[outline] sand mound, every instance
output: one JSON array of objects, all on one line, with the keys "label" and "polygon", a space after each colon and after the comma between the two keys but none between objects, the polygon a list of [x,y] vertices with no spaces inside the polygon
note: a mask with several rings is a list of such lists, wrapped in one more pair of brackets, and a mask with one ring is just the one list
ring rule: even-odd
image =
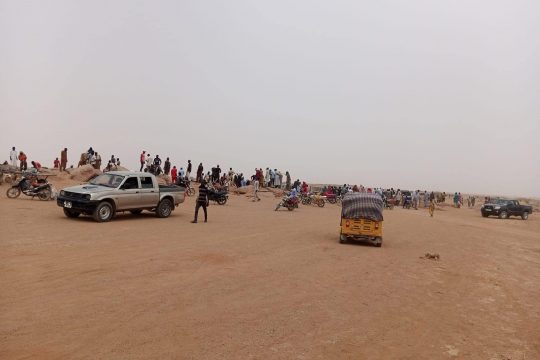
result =
[{"label": "sand mound", "polygon": [[231,192],[237,195],[246,194],[252,194],[253,192],[253,186],[251,185],[242,187],[238,188],[235,188],[231,190]]},{"label": "sand mound", "polygon": [[0,171],[5,172],[17,172],[19,170],[18,167],[7,164],[0,164]]},{"label": "sand mound", "polygon": [[158,184],[163,185],[168,185],[172,184],[172,181],[170,176],[168,175],[160,175],[156,177],[158,182]]},{"label": "sand mound", "polygon": [[101,170],[95,169],[90,165],[84,165],[78,168],[68,169],[68,171],[70,175],[70,179],[80,182],[86,182],[98,175],[102,174]]},{"label": "sand mound", "polygon": [[275,197],[283,197],[285,193],[285,191],[281,189],[267,187],[267,188],[264,189],[267,191],[273,193]]}]

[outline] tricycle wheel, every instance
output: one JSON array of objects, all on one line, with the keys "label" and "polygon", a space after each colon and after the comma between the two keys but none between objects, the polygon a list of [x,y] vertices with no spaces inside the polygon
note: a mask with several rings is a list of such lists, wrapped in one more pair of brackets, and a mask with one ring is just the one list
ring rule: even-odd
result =
[{"label": "tricycle wheel", "polygon": [[343,244],[347,243],[347,237],[345,235],[341,234],[340,233],[340,238],[339,242]]},{"label": "tricycle wheel", "polygon": [[375,246],[377,247],[381,247],[382,245],[382,237],[376,237],[375,241],[376,240]]},{"label": "tricycle wheel", "polygon": [[220,205],[225,205],[227,201],[227,198],[223,196],[223,197],[218,198],[217,203]]}]

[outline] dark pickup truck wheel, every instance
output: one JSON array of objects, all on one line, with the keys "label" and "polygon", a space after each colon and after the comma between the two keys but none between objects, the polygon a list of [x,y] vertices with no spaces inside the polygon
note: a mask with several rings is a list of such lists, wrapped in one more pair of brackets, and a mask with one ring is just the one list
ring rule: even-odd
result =
[{"label": "dark pickup truck wheel", "polygon": [[156,210],[156,216],[160,218],[165,218],[169,217],[172,211],[173,207],[171,200],[167,199],[163,199],[158,205],[157,209]]},{"label": "dark pickup truck wheel", "polygon": [[93,213],[93,217],[95,221],[100,222],[107,222],[111,220],[114,214],[114,210],[112,205],[110,203],[106,202],[101,202],[96,208]]},{"label": "dark pickup truck wheel", "polygon": [[528,218],[528,212],[524,212],[521,216],[523,220],[527,220]]},{"label": "dark pickup truck wheel", "polygon": [[507,212],[505,211],[500,211],[499,216],[500,219],[506,219],[508,216]]}]

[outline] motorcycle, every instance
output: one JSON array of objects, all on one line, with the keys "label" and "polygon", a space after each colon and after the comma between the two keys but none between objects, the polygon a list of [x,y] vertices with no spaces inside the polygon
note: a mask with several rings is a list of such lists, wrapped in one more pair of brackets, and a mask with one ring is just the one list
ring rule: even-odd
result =
[{"label": "motorcycle", "polygon": [[208,200],[217,202],[220,205],[225,205],[228,199],[228,192],[225,190],[220,190],[209,188],[208,191]]},{"label": "motorcycle", "polygon": [[319,207],[324,207],[325,203],[325,197],[324,197],[320,195],[315,194],[311,196],[310,204],[313,204],[318,206]]},{"label": "motorcycle", "polygon": [[389,198],[385,196],[383,198],[383,204],[385,209],[393,210],[395,202],[395,199],[393,198]]},{"label": "motorcycle", "polygon": [[29,176],[23,175],[21,179],[13,185],[7,190],[6,194],[8,198],[15,198],[19,197],[21,193],[27,196],[31,196],[33,200],[33,198],[37,196],[41,200],[45,201],[51,199],[52,192],[52,188],[50,184],[46,179],[38,179],[35,185],[31,182]]},{"label": "motorcycle", "polygon": [[300,200],[303,205],[310,205],[312,201],[312,198],[310,194],[308,193],[301,193],[300,196]]},{"label": "motorcycle", "polygon": [[276,206],[275,211],[276,211],[281,207],[285,207],[290,211],[294,210],[294,208],[298,208],[298,198],[294,198],[284,197],[278,205]]},{"label": "motorcycle", "polygon": [[403,199],[403,203],[402,207],[405,209],[411,209],[412,205],[412,197],[410,196],[404,196]]}]

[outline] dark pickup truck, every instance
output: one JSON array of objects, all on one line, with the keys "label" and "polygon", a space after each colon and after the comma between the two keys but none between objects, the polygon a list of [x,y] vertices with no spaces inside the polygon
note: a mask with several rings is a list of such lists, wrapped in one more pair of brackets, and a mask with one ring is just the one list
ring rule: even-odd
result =
[{"label": "dark pickup truck", "polygon": [[497,216],[501,219],[505,219],[511,216],[520,216],[524,220],[528,219],[528,217],[532,212],[532,207],[527,205],[521,205],[518,200],[497,199],[482,205],[481,209],[481,213],[483,217],[487,217],[491,215]]}]

